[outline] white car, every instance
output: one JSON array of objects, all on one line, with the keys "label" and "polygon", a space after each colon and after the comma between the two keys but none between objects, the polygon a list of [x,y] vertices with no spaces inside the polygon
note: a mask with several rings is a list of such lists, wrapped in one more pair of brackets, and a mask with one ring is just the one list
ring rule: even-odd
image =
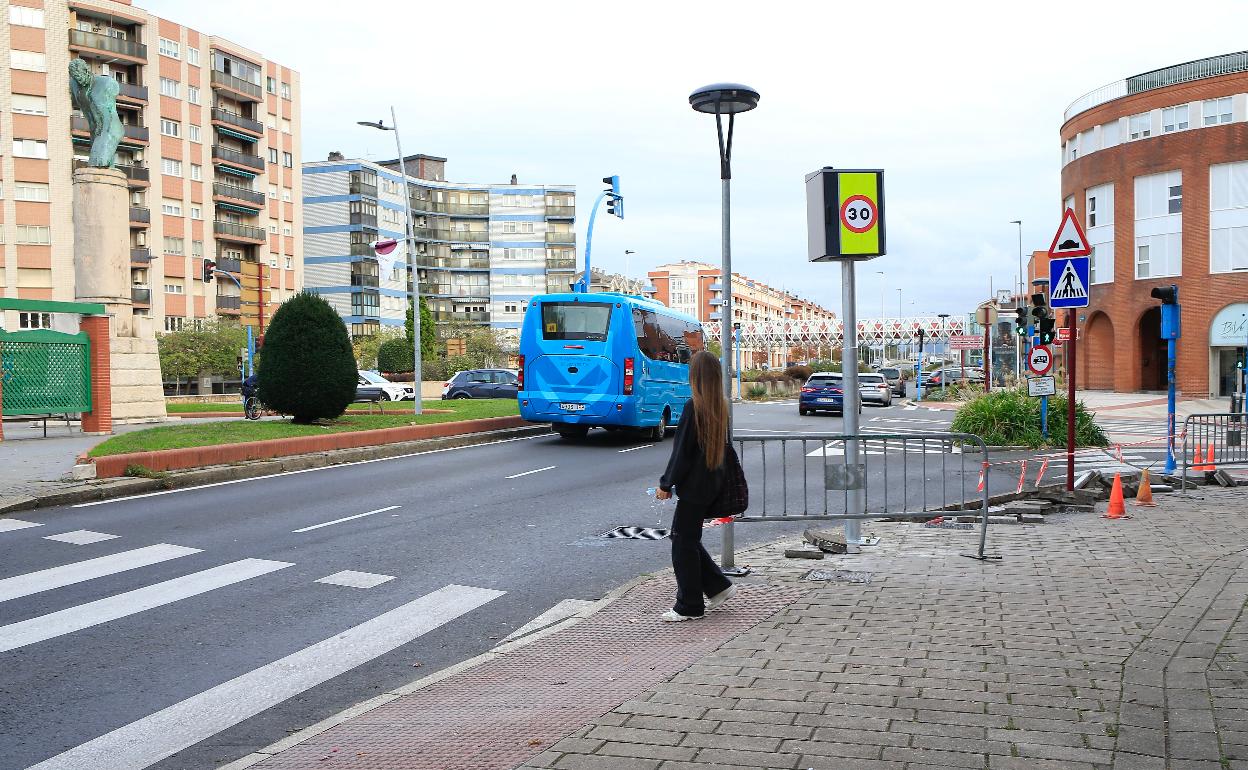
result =
[{"label": "white car", "polygon": [[892,391],[884,376],[880,374],[860,372],[858,376],[861,401],[878,403],[882,406],[890,406],[892,399]]},{"label": "white car", "polygon": [[414,385],[406,383],[393,383],[381,376],[378,372],[369,370],[358,371],[358,385],[380,387],[386,400],[392,401],[409,400],[415,400],[415,392]]}]

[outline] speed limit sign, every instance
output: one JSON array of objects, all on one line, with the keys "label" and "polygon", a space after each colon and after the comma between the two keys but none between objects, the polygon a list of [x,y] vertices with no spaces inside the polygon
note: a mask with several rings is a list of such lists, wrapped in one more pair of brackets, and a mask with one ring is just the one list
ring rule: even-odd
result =
[{"label": "speed limit sign", "polygon": [[1037,375],[1046,375],[1050,370],[1053,363],[1053,358],[1050,348],[1046,346],[1041,345],[1032,348],[1028,356],[1028,366],[1031,372]]},{"label": "speed limit sign", "polygon": [[806,176],[808,240],[808,258],[812,261],[864,260],[886,255],[886,209],[884,197],[883,171],[876,169],[849,170],[827,167]]},{"label": "speed limit sign", "polygon": [[847,229],[855,233],[866,233],[877,223],[878,215],[875,202],[870,198],[864,195],[852,195],[845,200],[840,211],[841,224]]}]

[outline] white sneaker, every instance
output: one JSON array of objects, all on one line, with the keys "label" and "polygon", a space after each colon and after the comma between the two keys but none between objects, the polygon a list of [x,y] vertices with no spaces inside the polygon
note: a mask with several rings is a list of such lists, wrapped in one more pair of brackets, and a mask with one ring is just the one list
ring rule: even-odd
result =
[{"label": "white sneaker", "polygon": [[661,620],[668,622],[678,622],[701,619],[704,616],[688,616],[677,613],[675,610],[666,610],[661,616]]},{"label": "white sneaker", "polygon": [[728,588],[713,596],[707,599],[706,604],[706,610],[708,613],[723,605],[727,601],[735,596],[737,592],[737,585],[731,584]]}]

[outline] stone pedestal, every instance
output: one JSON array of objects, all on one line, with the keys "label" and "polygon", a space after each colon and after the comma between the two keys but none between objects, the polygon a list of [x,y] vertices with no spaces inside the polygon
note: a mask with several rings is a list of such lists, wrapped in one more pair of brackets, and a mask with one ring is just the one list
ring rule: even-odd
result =
[{"label": "stone pedestal", "polygon": [[87,167],[74,170],[73,214],[75,253],[75,296],[78,301],[105,304],[110,319],[111,417],[113,422],[137,422],[163,420],[166,414],[158,351],[151,317],[134,315],[131,298],[129,221],[129,189],[124,173],[116,169]]}]

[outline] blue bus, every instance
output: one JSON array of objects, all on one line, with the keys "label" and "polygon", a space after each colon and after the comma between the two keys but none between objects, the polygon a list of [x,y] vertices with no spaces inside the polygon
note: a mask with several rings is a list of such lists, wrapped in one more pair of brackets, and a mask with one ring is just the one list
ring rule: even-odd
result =
[{"label": "blue bus", "polygon": [[661,440],[667,428],[676,424],[689,397],[688,364],[693,354],[705,348],[705,337],[701,324],[693,317],[673,311],[658,301],[607,291],[603,293],[562,293],[537,296],[529,304],[520,335],[518,400],[521,416],[533,422],[549,422],[564,439],[582,439],[592,427],[644,429],[656,440]]}]

